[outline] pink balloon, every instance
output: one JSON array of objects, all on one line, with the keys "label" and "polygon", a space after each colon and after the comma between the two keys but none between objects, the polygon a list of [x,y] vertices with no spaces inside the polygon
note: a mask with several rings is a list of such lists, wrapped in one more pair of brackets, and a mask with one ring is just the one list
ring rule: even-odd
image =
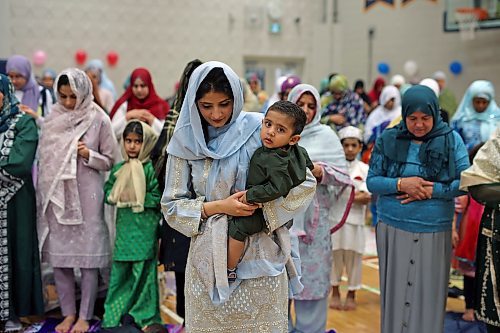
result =
[{"label": "pink balloon", "polygon": [[42,50],[38,50],[33,53],[33,61],[34,65],[39,66],[43,66],[45,63],[47,59],[47,54]]}]

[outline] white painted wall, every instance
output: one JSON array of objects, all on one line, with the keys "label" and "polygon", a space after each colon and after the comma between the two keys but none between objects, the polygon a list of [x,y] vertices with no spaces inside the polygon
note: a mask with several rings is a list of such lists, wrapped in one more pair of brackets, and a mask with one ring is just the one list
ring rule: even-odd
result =
[{"label": "white painted wall", "polygon": [[[444,33],[442,29],[442,17],[445,1],[414,0],[403,9],[398,0],[394,8],[378,5],[366,13],[363,9],[363,1],[337,0],[338,22],[333,24],[333,0],[144,0],[140,1],[132,0],[0,0],[0,59],[16,53],[31,56],[35,50],[42,49],[49,55],[46,66],[58,70],[75,65],[74,52],[81,47],[86,50],[90,58],[103,58],[110,49],[120,54],[118,66],[106,70],[120,92],[123,81],[135,67],[144,66],[151,70],[158,91],[162,96],[170,95],[186,63],[195,58],[203,60],[219,60],[227,63],[243,76],[245,60],[267,63],[266,80],[267,91],[271,92],[274,78],[274,69],[294,64],[305,82],[318,85],[322,77],[333,71],[345,73],[352,83],[357,78],[368,79],[367,54],[368,28],[372,26],[376,29],[374,42],[373,77],[379,60],[391,65],[391,74],[401,73],[405,60],[413,59],[419,64],[421,77],[426,76],[439,69],[445,70],[450,77],[449,86],[460,96],[471,81],[478,78],[491,80],[500,91],[500,30],[480,31],[475,40],[463,43],[457,33]],[[273,1],[282,9],[282,32],[274,36],[268,32],[269,19],[266,6]],[[447,69],[450,61],[460,60],[465,68],[462,75],[454,78]]]},{"label": "white painted wall", "polygon": [[[345,1],[339,0],[339,19],[343,29],[341,45],[341,58],[339,67],[333,70],[344,72],[350,79],[367,78],[367,52],[368,28],[372,26],[376,29],[373,48],[374,58],[372,72],[377,75],[376,65],[381,61],[387,62],[391,68],[391,75],[398,73],[403,74],[403,64],[411,58],[419,64],[419,78],[426,78],[439,69],[445,71],[448,76],[448,86],[460,97],[470,83],[477,79],[484,79],[492,81],[500,94],[500,29],[477,31],[475,40],[463,42],[458,33],[443,33],[443,24],[444,0],[438,0],[434,2],[427,0],[415,0],[403,7],[398,0],[394,8],[376,4],[369,12],[363,12],[361,1]],[[449,63],[458,59],[463,65],[463,71],[461,75],[454,77],[448,69]]]}]

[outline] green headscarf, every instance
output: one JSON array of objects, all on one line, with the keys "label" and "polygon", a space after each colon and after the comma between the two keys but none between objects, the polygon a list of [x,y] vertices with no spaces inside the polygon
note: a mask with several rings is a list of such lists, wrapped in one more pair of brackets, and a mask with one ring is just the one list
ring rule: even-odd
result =
[{"label": "green headscarf", "polygon": [[[385,130],[377,141],[378,149],[383,152],[385,156],[384,160],[388,159],[399,164],[397,170],[398,174],[390,176],[397,177],[401,175],[401,167],[406,161],[411,140],[415,140],[422,141],[419,153],[419,159],[426,170],[430,181],[441,181],[445,182],[455,179],[454,138],[453,131],[442,119],[440,115],[438,100],[435,94],[430,88],[421,85],[417,85],[408,89],[402,99],[402,120],[397,126]],[[408,129],[406,125],[406,118],[418,110],[433,117],[433,129],[423,137],[415,137]]]},{"label": "green headscarf", "polygon": [[329,85],[329,89],[332,91],[344,92],[349,89],[348,82],[347,78],[344,75],[338,74],[331,78]]}]

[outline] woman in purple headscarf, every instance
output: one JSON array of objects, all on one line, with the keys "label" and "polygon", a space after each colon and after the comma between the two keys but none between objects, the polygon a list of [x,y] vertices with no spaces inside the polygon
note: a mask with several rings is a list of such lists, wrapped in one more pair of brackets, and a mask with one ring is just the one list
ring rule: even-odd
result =
[{"label": "woman in purple headscarf", "polygon": [[26,113],[36,118],[36,114],[38,109],[40,94],[40,89],[32,74],[31,62],[24,56],[20,55],[14,55],[9,57],[6,64],[6,70],[9,77],[15,88],[15,95],[20,102],[19,108]]}]

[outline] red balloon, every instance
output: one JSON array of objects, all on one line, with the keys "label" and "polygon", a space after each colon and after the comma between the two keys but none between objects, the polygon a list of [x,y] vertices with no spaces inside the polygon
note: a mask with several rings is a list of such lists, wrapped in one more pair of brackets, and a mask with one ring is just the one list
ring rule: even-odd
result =
[{"label": "red balloon", "polygon": [[107,61],[109,65],[110,66],[112,67],[116,65],[119,59],[119,55],[115,52],[113,51],[111,51],[107,53]]},{"label": "red balloon", "polygon": [[76,51],[75,56],[75,60],[77,64],[82,65],[86,62],[87,56],[86,50],[80,49]]}]

